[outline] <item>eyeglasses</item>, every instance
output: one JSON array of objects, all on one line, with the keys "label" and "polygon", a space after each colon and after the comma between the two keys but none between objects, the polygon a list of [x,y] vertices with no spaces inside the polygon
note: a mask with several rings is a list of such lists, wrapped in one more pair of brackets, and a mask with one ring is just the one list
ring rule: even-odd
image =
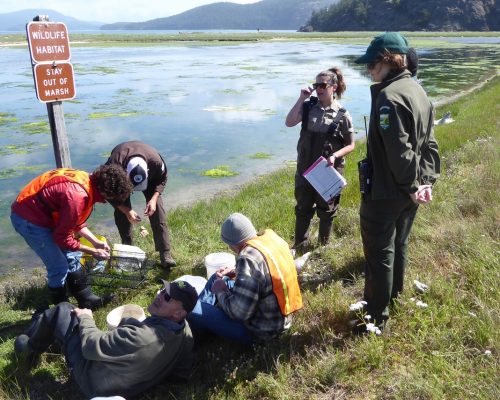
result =
[{"label": "eyeglasses", "polygon": [[168,302],[170,301],[171,297],[167,292],[165,288],[164,288],[160,290],[160,294],[164,295],[163,296],[165,301]]},{"label": "eyeglasses", "polygon": [[328,83],[322,82],[318,83],[313,83],[313,85],[312,85],[314,89],[321,88],[321,89],[325,89],[330,86],[332,86]]},{"label": "eyeglasses", "polygon": [[376,62],[371,62],[367,64],[367,69],[370,70],[374,69],[376,65]]}]

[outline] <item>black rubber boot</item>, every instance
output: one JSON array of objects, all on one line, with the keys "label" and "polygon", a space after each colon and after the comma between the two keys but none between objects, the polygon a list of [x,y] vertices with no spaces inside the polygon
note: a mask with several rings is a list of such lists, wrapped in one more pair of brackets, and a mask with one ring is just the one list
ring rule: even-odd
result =
[{"label": "black rubber boot", "polygon": [[87,308],[93,310],[95,310],[109,303],[114,298],[113,294],[100,297],[92,293],[90,286],[87,281],[87,278],[81,269],[77,270],[78,271],[68,273],[66,281],[70,292],[77,300],[79,308]]},{"label": "black rubber boot", "polygon": [[56,305],[61,302],[68,301],[68,298],[66,292],[66,288],[64,287],[57,287],[51,288],[53,287],[48,287],[49,297],[50,302],[55,305]]},{"label": "black rubber boot", "polygon": [[298,250],[306,245],[308,240],[308,233],[310,225],[311,219],[303,216],[296,216],[295,227],[295,232],[294,243],[293,248]]},{"label": "black rubber boot", "polygon": [[162,268],[168,271],[173,267],[177,265],[175,261],[172,257],[169,251],[165,251],[160,253],[160,261]]},{"label": "black rubber boot", "polygon": [[40,354],[48,348],[51,341],[52,330],[43,322],[43,313],[35,313],[32,317],[31,325],[26,329],[24,333],[16,337],[14,344],[14,350],[20,360],[26,364],[31,368],[35,367],[38,363]]},{"label": "black rubber boot", "polygon": [[326,245],[329,241],[331,233],[332,228],[333,220],[321,220],[320,218],[319,229],[318,238],[320,246],[321,245]]}]

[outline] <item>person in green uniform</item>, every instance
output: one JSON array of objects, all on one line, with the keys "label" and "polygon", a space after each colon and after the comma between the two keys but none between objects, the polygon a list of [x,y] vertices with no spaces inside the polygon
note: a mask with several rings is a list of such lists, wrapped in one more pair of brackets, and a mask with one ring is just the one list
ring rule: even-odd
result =
[{"label": "person in green uniform", "polygon": [[[431,202],[432,198],[432,187],[440,173],[440,160],[433,130],[434,113],[433,106],[422,87],[411,77],[406,58],[409,43],[400,33],[387,32],[374,38],[363,56],[355,61],[359,64],[367,64],[367,69],[374,83],[371,87],[372,101],[367,146],[367,168],[360,179],[364,185],[360,209],[360,226],[366,263],[364,296],[366,313],[382,331],[389,316],[389,304],[403,291],[403,283],[408,256],[408,239],[419,204]],[[366,330],[365,322],[361,321],[353,326],[356,331]]]},{"label": "person in green uniform", "polygon": [[[354,130],[351,116],[339,101],[346,89],[346,84],[343,74],[339,68],[333,67],[318,74],[312,87],[303,88],[298,99],[287,115],[285,123],[287,127],[292,127],[302,122],[299,140],[297,146],[297,169],[295,177],[296,218],[294,243],[293,248],[301,250],[309,239],[309,227],[315,211],[319,219],[319,242],[321,246],[328,243],[331,232],[333,220],[337,213],[340,200],[340,194],[327,203],[306,179],[303,174],[320,156],[324,156],[328,161],[339,173],[343,174],[345,165],[345,156],[355,149]],[[316,90],[317,98],[311,95]]]}]

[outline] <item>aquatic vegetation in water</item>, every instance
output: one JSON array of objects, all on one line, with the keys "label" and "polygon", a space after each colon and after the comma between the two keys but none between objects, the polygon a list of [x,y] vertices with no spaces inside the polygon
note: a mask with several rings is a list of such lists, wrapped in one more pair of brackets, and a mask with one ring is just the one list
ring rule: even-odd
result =
[{"label": "aquatic vegetation in water", "polygon": [[45,121],[38,121],[40,122],[36,122],[26,123],[21,125],[20,128],[22,130],[26,133],[31,135],[36,134],[49,133],[50,131],[49,123]]},{"label": "aquatic vegetation in water", "polygon": [[272,156],[272,154],[262,152],[258,152],[248,156],[252,159],[270,159]]},{"label": "aquatic vegetation in water", "polygon": [[104,112],[98,112],[89,114],[88,118],[91,119],[98,119],[114,117],[127,117],[139,115],[139,112],[135,111],[131,112],[116,113]]},{"label": "aquatic vegetation in water", "polygon": [[99,152],[99,156],[103,158],[107,158],[105,159],[109,158],[110,154],[111,156],[111,151],[106,152],[100,153]]},{"label": "aquatic vegetation in water", "polygon": [[66,119],[77,119],[81,116],[79,114],[73,113],[65,113],[64,116]]},{"label": "aquatic vegetation in water", "polygon": [[255,71],[263,69],[262,68],[255,66],[240,66],[239,68],[243,70],[251,71]]},{"label": "aquatic vegetation in water", "polygon": [[244,92],[240,90],[230,89],[220,89],[216,91],[217,93],[226,94],[240,94]]},{"label": "aquatic vegetation in water", "polygon": [[45,170],[46,170],[50,167],[47,165],[35,165],[31,166],[16,166],[16,168],[9,168],[0,170],[0,180],[13,178],[17,177],[22,176],[24,171],[33,172],[37,172]]},{"label": "aquatic vegetation in water", "polygon": [[18,120],[18,118],[13,115],[15,114],[0,112],[0,126],[3,125],[5,125],[12,122],[17,122]]},{"label": "aquatic vegetation in water", "polygon": [[17,145],[8,145],[0,146],[0,155],[5,155],[24,154],[28,154],[40,149],[48,147],[48,144],[43,144],[32,142],[25,143],[21,143]]},{"label": "aquatic vegetation in water", "polygon": [[78,66],[77,68],[75,65],[75,73],[77,73],[81,75],[90,74],[98,74],[102,75],[109,74],[116,74],[119,72],[118,69],[110,67],[104,66],[95,66],[91,68],[87,69]]},{"label": "aquatic vegetation in water", "polygon": [[215,167],[215,168],[207,170],[203,172],[202,173],[203,176],[212,177],[229,177],[239,175],[239,173],[234,171],[230,170],[228,165],[219,165]]},{"label": "aquatic vegetation in water", "polygon": [[122,88],[117,91],[117,93],[120,95],[129,95],[134,93],[134,91],[130,88]]}]

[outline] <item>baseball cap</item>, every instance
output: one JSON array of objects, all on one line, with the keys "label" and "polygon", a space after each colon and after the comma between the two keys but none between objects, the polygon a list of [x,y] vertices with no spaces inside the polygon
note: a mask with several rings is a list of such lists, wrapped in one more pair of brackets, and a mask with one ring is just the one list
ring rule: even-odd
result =
[{"label": "baseball cap", "polygon": [[408,51],[408,40],[398,32],[386,32],[375,37],[371,42],[364,55],[358,58],[355,62],[358,64],[366,64],[375,62],[380,55],[382,55],[385,49],[392,53],[399,54],[406,54]]},{"label": "baseball cap", "polygon": [[128,162],[126,170],[134,187],[133,191],[142,191],[146,190],[147,186],[148,169],[146,161],[141,157],[133,157]]},{"label": "baseball cap", "polygon": [[170,296],[172,298],[177,300],[181,302],[186,312],[189,313],[193,310],[198,300],[198,295],[194,287],[187,282],[182,280],[177,281],[169,282],[165,280],[161,280],[164,286],[166,291]]}]

